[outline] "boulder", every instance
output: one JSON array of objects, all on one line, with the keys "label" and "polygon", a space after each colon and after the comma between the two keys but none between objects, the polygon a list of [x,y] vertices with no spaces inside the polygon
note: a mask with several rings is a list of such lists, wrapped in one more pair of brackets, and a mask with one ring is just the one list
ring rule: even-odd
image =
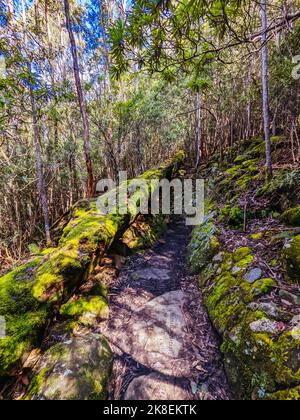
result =
[{"label": "boulder", "polygon": [[35,375],[24,398],[28,400],[104,400],[107,396],[107,385],[111,369],[112,355],[111,351],[105,339],[95,334],[90,333],[86,336],[82,337],[73,337],[53,346],[43,354],[39,360],[35,369]]},{"label": "boulder", "polygon": [[291,283],[295,283],[300,284],[300,235],[295,236],[290,242],[285,245],[283,256],[284,258],[284,263],[286,270],[287,275],[286,276],[287,281]]}]

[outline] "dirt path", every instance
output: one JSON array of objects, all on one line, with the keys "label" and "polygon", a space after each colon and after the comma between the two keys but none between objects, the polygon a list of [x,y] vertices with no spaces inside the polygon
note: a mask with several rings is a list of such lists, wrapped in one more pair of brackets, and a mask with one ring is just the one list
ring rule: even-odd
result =
[{"label": "dirt path", "polygon": [[159,400],[228,399],[230,395],[218,349],[218,342],[202,304],[196,278],[189,276],[185,268],[185,251],[189,236],[189,231],[182,222],[176,222],[168,231],[164,240],[159,242],[154,248],[143,255],[135,256],[120,274],[117,284],[111,291],[109,296],[110,318],[103,332],[110,342],[115,354],[110,399],[140,400],[147,399]]}]

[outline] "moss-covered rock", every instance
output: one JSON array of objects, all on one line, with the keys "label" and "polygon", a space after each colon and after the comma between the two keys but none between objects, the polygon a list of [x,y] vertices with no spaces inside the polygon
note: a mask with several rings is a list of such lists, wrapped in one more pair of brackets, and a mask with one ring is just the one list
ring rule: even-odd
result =
[{"label": "moss-covered rock", "polygon": [[284,262],[286,270],[286,277],[289,282],[296,283],[300,284],[300,234],[294,238],[288,243],[286,245],[284,249],[283,258],[284,256]]},{"label": "moss-covered rock", "polygon": [[107,385],[111,369],[112,355],[111,351],[105,339],[95,334],[90,333],[89,335],[82,337],[74,337],[53,346],[40,358],[35,368],[35,374],[24,399],[31,400],[103,400],[107,398]]},{"label": "moss-covered rock", "polygon": [[282,220],[288,225],[293,226],[300,226],[300,206],[293,208],[288,210],[284,212],[282,216]]},{"label": "moss-covered rock", "polygon": [[47,318],[47,308],[36,300],[32,294],[32,289],[35,283],[35,275],[37,267],[41,263],[41,258],[39,257],[2,277],[0,281],[0,316],[4,317],[6,324],[6,337],[0,340],[0,374],[2,374],[21,358],[31,347],[31,343],[38,339]]},{"label": "moss-covered rock", "polygon": [[121,241],[131,249],[135,251],[142,250],[150,247],[163,235],[167,228],[166,218],[162,215],[153,216],[151,215],[144,216],[140,215],[137,219],[127,230],[124,234]]},{"label": "moss-covered rock", "polygon": [[230,381],[237,393],[241,398],[264,399],[267,394],[271,394],[275,392],[279,389],[287,388],[300,383],[300,362],[298,358],[300,341],[298,336],[293,334],[293,329],[288,329],[282,333],[282,323],[275,322],[270,320],[265,317],[264,313],[258,312],[247,312],[244,316],[239,328],[238,332],[234,338],[230,333],[222,345],[222,349],[225,355],[225,360],[226,370]]},{"label": "moss-covered rock", "polygon": [[72,322],[83,324],[81,325],[91,326],[97,323],[97,319],[98,320],[108,319],[109,310],[107,302],[102,296],[91,296],[87,297],[82,297],[78,299],[72,299],[65,304],[60,308],[60,313],[63,317],[67,318],[71,318],[76,321]]},{"label": "moss-covered rock", "polygon": [[266,397],[266,400],[285,401],[293,401],[300,400],[300,386],[296,387],[285,390],[276,392],[272,394],[268,394]]},{"label": "moss-covered rock", "polygon": [[198,226],[194,229],[192,238],[190,243],[188,247],[188,263],[192,274],[200,273],[203,268],[209,263],[212,257],[216,254],[219,247],[219,243],[217,237],[217,230],[216,226],[214,222],[214,214],[209,214],[205,219],[203,224]]},{"label": "moss-covered rock", "polygon": [[[285,240],[284,260],[289,281],[300,283],[300,236],[296,236],[295,229],[277,238],[270,232],[265,231],[249,234],[247,242],[244,236],[240,242],[250,244],[250,247],[243,247],[231,252],[234,241],[229,241],[230,253],[226,248],[226,243],[219,238],[217,227],[214,223],[214,239],[224,245],[224,249],[209,247],[210,252],[206,258],[206,248],[202,259],[201,251],[203,246],[201,240],[197,243],[194,238],[195,233],[199,239],[205,236],[205,227],[196,227],[192,241],[194,245],[193,253],[200,262],[198,270],[201,290],[211,320],[221,338],[226,370],[229,381],[237,397],[243,399],[275,399],[300,400],[299,388],[300,384],[300,332],[299,317],[293,317],[293,311],[284,310],[274,292],[278,285],[275,279],[266,277],[266,264],[256,254],[261,246],[260,242],[263,238],[263,247],[269,241],[273,250]],[[274,179],[269,182],[265,180],[263,168],[265,144],[261,138],[237,144],[233,154],[239,150],[239,156],[234,161],[230,157],[219,171],[216,183],[212,182],[214,200],[220,204],[221,210],[217,220],[223,224],[222,228],[239,229],[243,227],[244,217],[244,203],[247,202],[247,222],[253,218],[280,217],[279,214],[295,205],[298,207],[286,212],[283,217],[287,224],[298,225],[300,170],[274,169]],[[285,142],[285,138],[271,138],[273,158],[282,153]],[[298,298],[296,291],[291,293],[280,290],[280,297],[297,306]],[[281,263],[276,257],[270,265],[276,269]],[[250,197],[256,194],[256,203],[252,205]],[[236,235],[231,231],[231,238]]]},{"label": "moss-covered rock", "polygon": [[269,393],[273,393],[280,387],[288,387],[296,383],[300,383],[300,362],[296,356],[299,352],[300,337],[297,333],[297,327],[290,328],[283,331],[283,323],[269,318],[266,313],[270,310],[263,305],[255,304],[258,298],[265,296],[272,290],[276,283],[273,279],[261,279],[252,284],[244,280],[243,272],[231,270],[251,255],[249,248],[241,248],[231,254],[227,252],[222,262],[217,263],[219,275],[214,274],[206,283],[203,289],[204,301],[212,321],[223,339],[222,350],[224,354],[225,365],[228,378],[237,396],[243,399],[247,398],[257,399],[264,398]]},{"label": "moss-covered rock", "polygon": [[[209,260],[205,259],[206,265],[200,264],[200,283],[203,293],[204,301],[213,324],[222,338],[222,344],[221,349],[224,354],[225,367],[229,381],[237,397],[243,399],[266,399],[271,397],[275,399],[285,395],[276,393],[281,389],[289,389],[300,384],[300,370],[299,349],[300,341],[299,319],[295,317],[295,322],[291,321],[291,316],[275,307],[265,303],[267,297],[276,285],[276,280],[269,278],[263,278],[263,272],[260,268],[260,278],[255,281],[249,281],[247,273],[259,269],[254,267],[253,251],[248,247],[237,248],[234,252],[220,252],[216,249],[210,248]],[[199,238],[207,232],[206,226],[195,228]],[[285,398],[298,397],[294,389],[286,393]],[[202,244],[200,240],[198,252],[201,252]]]}]

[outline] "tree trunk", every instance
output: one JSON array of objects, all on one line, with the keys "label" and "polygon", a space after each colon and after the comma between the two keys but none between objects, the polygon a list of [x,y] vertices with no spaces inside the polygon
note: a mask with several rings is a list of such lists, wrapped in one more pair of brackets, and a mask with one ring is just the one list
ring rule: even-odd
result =
[{"label": "tree trunk", "polygon": [[50,245],[51,243],[49,216],[46,188],[45,183],[43,171],[43,165],[40,145],[39,140],[39,132],[37,122],[37,116],[35,99],[33,89],[30,85],[30,99],[31,103],[32,117],[34,137],[34,141],[36,156],[37,169],[38,185],[38,189],[41,200],[42,212],[43,212],[44,220],[45,231],[47,244]]},{"label": "tree trunk", "polygon": [[266,170],[268,178],[272,178],[272,158],[271,153],[270,130],[270,124],[269,103],[268,80],[268,58],[267,35],[267,9],[266,0],[262,0],[262,56],[262,73],[263,95],[263,103],[264,125],[265,138],[266,154]]},{"label": "tree trunk", "polygon": [[13,19],[14,16],[15,9],[14,6],[14,1],[12,0],[7,0],[6,4],[7,12],[10,14]]},{"label": "tree trunk", "polygon": [[277,102],[276,104],[276,107],[274,113],[272,123],[272,135],[274,138],[277,134],[277,115],[279,106]]},{"label": "tree trunk", "polygon": [[[39,135],[37,114],[36,105],[33,87],[31,80],[29,89],[30,97],[31,108],[33,129],[35,150],[36,158],[37,176],[38,180],[38,190],[41,201],[41,205],[44,219],[44,223],[46,239],[47,244],[51,245],[50,225],[49,220],[49,211],[48,207],[46,187],[43,170],[43,164],[41,151],[39,139]],[[25,2],[26,1],[22,0],[22,11],[23,29],[24,43],[27,47],[27,28],[26,13]],[[30,63],[28,63],[27,68],[30,75],[31,71]]]},{"label": "tree trunk", "polygon": [[66,21],[66,25],[68,32],[71,46],[71,50],[73,61],[74,74],[75,80],[79,103],[81,115],[82,115],[83,125],[84,147],[84,152],[87,170],[88,177],[87,184],[87,196],[91,198],[94,194],[94,180],[93,169],[90,150],[89,129],[89,124],[88,117],[85,100],[82,88],[79,69],[77,49],[75,40],[71,25],[70,8],[68,0],[64,0],[65,11]]},{"label": "tree trunk", "polygon": [[201,143],[201,93],[198,91],[196,95],[196,130],[195,139],[196,159],[196,168],[198,168],[200,163],[202,146]]}]

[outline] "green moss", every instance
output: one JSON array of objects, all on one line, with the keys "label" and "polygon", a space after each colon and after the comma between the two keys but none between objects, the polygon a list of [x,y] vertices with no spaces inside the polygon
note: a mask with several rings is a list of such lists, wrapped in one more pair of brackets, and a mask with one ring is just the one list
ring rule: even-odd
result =
[{"label": "green moss", "polygon": [[63,305],[60,310],[60,315],[67,317],[74,317],[80,319],[83,315],[90,314],[95,317],[102,318],[107,318],[108,314],[108,306],[106,301],[103,297],[99,296],[92,296],[94,297],[82,298],[75,301],[70,301]]},{"label": "green moss", "polygon": [[283,213],[282,218],[283,221],[287,224],[291,226],[300,226],[300,206],[297,207],[292,209],[290,209]]},{"label": "green moss", "polygon": [[[260,140],[260,141],[252,146],[250,153],[252,156],[256,156],[261,159],[264,159],[265,155],[265,142],[264,140]],[[274,160],[276,157],[275,153],[278,150],[283,146],[285,141],[284,137],[276,136],[270,137],[271,149]]]},{"label": "green moss", "polygon": [[28,263],[12,271],[0,278],[0,315],[20,313],[34,309],[37,305],[30,292],[34,283],[36,268],[41,260],[41,256]]},{"label": "green moss", "polygon": [[300,283],[300,235],[298,235],[286,245],[286,247],[284,250],[284,262],[286,270],[287,276],[287,280],[293,283]]},{"label": "green moss", "polygon": [[218,301],[215,305],[212,301],[217,299],[212,299],[209,303],[208,299],[205,299],[205,304],[207,307],[210,316],[216,328],[220,334],[223,334],[226,330],[231,329],[238,324],[246,308],[242,298],[243,294],[241,291],[234,291],[233,288],[226,291],[226,286],[224,286],[224,290],[219,294],[215,294],[217,298],[223,293],[223,298]]},{"label": "green moss", "polygon": [[232,257],[234,262],[238,262],[245,259],[246,258],[250,255],[251,255],[251,249],[248,247],[242,247],[233,252]]},{"label": "green moss", "polygon": [[145,249],[151,247],[165,232],[167,228],[165,217],[162,215],[152,216],[139,216],[137,219],[124,234],[122,238],[122,242],[126,244],[130,249],[137,251]]},{"label": "green moss", "polygon": [[263,198],[268,200],[268,207],[274,210],[285,211],[295,199],[297,202],[297,196],[295,193],[300,182],[300,170],[287,170],[286,169],[275,172],[273,179],[269,182],[264,185],[257,191],[256,196],[258,198]]},{"label": "green moss", "polygon": [[107,385],[111,370],[112,353],[105,338],[93,334],[83,337],[75,337],[63,343],[56,344],[43,354],[35,367],[35,375],[31,383],[28,391],[24,399],[31,400],[39,399],[48,400],[101,400],[107,398]]},{"label": "green moss", "polygon": [[31,383],[26,395],[23,399],[26,400],[30,400],[36,395],[40,392],[42,386],[46,378],[47,373],[48,369],[46,368],[44,368],[34,377]]},{"label": "green moss", "polygon": [[210,308],[214,307],[215,305],[231,291],[231,289],[236,287],[238,283],[237,279],[229,274],[225,273],[216,278],[215,282],[215,286],[213,292],[206,298],[205,302],[208,306]]},{"label": "green moss", "polygon": [[219,247],[219,242],[216,235],[217,235],[218,231],[214,223],[214,216],[215,215],[211,214],[206,217],[203,224],[198,226],[194,229],[192,239],[188,247],[188,261],[191,272],[195,274],[200,272],[213,257],[218,251]]},{"label": "green moss", "polygon": [[24,314],[12,315],[5,315],[6,327],[6,337],[0,340],[0,374],[4,375],[6,371],[10,370],[20,359],[25,353],[29,353],[32,348],[32,343],[36,343],[42,332],[47,320],[47,313],[45,309],[40,309],[40,310],[29,312],[29,311]]},{"label": "green moss", "polygon": [[253,255],[247,255],[245,258],[237,262],[236,266],[241,269],[245,269],[247,268],[253,263],[254,259]]},{"label": "green moss", "polygon": [[31,349],[31,343],[38,339],[40,333],[45,324],[47,316],[46,308],[40,305],[32,295],[32,287],[34,283],[36,268],[41,260],[41,256],[21,267],[0,278],[0,316],[4,317],[6,324],[6,337],[0,340],[0,374],[4,374],[4,372],[12,367],[20,358],[23,354]]},{"label": "green moss", "polygon": [[249,311],[247,308],[239,318],[239,322],[229,330],[227,324],[222,349],[225,355],[225,361],[228,377],[232,385],[240,397],[244,399],[265,399],[267,394],[274,393],[278,387],[288,387],[296,383],[300,383],[300,367],[298,357],[299,352],[300,336],[289,330],[282,332],[276,322],[270,322],[270,326],[263,326],[260,332],[253,324],[263,320],[268,322],[265,314],[261,311]]},{"label": "green moss", "polygon": [[254,181],[259,179],[259,167],[257,158],[254,159],[249,151],[246,153],[236,158],[232,167],[226,170],[220,174],[216,191],[218,195],[222,196],[222,198],[226,198],[229,200],[233,199],[233,202],[237,202],[240,195],[251,186],[253,185]]},{"label": "green moss", "polygon": [[[297,369],[293,372],[289,365],[297,364],[293,354],[298,345],[295,340],[298,336],[294,331],[294,342],[292,342],[290,333],[283,333],[277,329],[277,322],[270,322],[270,332],[254,332],[254,322],[266,320],[266,314],[260,310],[251,310],[249,304],[256,301],[260,297],[267,295],[276,285],[275,280],[268,278],[258,280],[252,285],[243,279],[243,270],[232,270],[233,267],[248,267],[253,261],[253,255],[251,249],[243,246],[232,253],[226,253],[211,263],[209,269],[203,270],[201,277],[205,274],[206,280],[202,283],[204,302],[214,326],[223,338],[221,349],[224,354],[227,373],[233,389],[240,398],[260,399],[265,397],[268,393],[273,393],[277,388],[278,384],[284,384],[288,387],[292,381],[297,381],[299,373]],[[274,325],[275,331],[271,330]]]},{"label": "green moss", "polygon": [[234,228],[239,229],[243,227],[244,221],[244,211],[240,208],[236,206],[235,206],[228,205],[224,206],[220,212],[219,219],[219,221],[224,221],[230,228]]},{"label": "green moss", "polygon": [[199,281],[200,287],[204,287],[208,281],[212,278],[216,276],[216,271],[217,273],[218,268],[217,264],[215,264],[209,263],[211,264],[207,264],[205,268],[203,268],[201,272],[199,277]]},{"label": "green moss", "polygon": [[252,234],[251,233],[250,238],[255,241],[257,241],[263,238],[263,233],[261,232],[257,232],[259,233]]},{"label": "green moss", "polygon": [[258,280],[252,285],[252,289],[251,292],[256,296],[263,295],[261,294],[266,294],[273,289],[276,285],[276,281],[270,278],[266,278],[264,279]]},{"label": "green moss", "polygon": [[30,250],[31,255],[39,255],[41,251],[40,250],[39,246],[37,244],[33,243],[31,244],[28,245],[29,252]]},{"label": "green moss", "polygon": [[266,398],[267,400],[284,401],[291,401],[300,400],[300,386],[297,387],[288,389],[281,391],[276,392],[272,394],[268,394]]},{"label": "green moss", "polygon": [[83,267],[81,264],[79,255],[76,250],[70,249],[71,250],[61,249],[49,254],[49,255],[47,260],[37,268],[35,282],[32,291],[34,298],[42,302],[45,301],[54,301],[61,300],[66,294],[66,288],[69,293],[78,283],[79,279],[83,272]]},{"label": "green moss", "polygon": [[244,155],[241,155],[237,156],[234,160],[234,164],[238,165],[244,162],[245,161],[245,157]]}]

